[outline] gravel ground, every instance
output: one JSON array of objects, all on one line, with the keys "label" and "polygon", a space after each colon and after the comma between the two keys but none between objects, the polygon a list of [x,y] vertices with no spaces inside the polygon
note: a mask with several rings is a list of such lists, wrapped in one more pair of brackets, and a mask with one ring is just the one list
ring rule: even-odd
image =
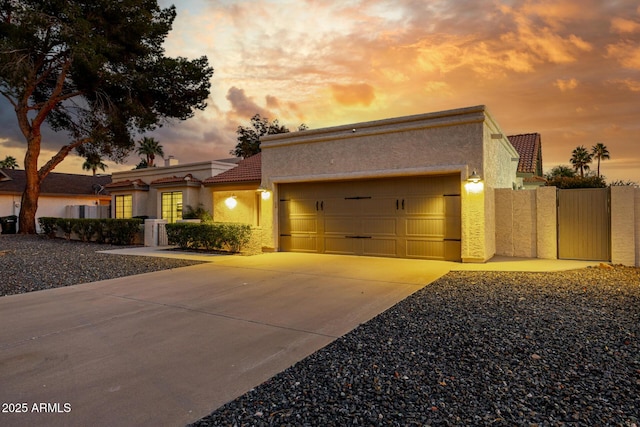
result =
[{"label": "gravel ground", "polygon": [[617,267],[611,270],[594,268],[557,273],[518,273],[452,272],[346,335],[194,424],[198,426],[243,426],[292,425],[296,426],[461,425],[536,426],[578,425],[583,426],[638,426],[640,418],[640,269]]},{"label": "gravel ground", "polygon": [[0,272],[2,279],[0,283],[0,296],[16,294],[108,279],[199,264],[201,262],[174,259],[118,255],[97,253],[97,251],[121,248],[123,247],[58,239],[48,239],[42,236],[0,235]]}]

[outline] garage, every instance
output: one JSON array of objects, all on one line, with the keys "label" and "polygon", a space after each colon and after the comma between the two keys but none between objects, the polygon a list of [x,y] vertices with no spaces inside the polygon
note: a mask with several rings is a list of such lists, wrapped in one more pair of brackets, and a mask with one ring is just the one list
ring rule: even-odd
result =
[{"label": "garage", "polygon": [[445,260],[456,261],[461,260],[461,208],[460,199],[461,183],[459,174],[321,182],[283,183],[278,186],[279,249],[285,251]]}]

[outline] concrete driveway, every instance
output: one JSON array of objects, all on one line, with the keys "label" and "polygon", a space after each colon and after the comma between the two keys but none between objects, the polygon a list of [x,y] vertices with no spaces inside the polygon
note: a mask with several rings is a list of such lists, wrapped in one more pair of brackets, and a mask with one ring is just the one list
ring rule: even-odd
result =
[{"label": "concrete driveway", "polygon": [[331,342],[449,271],[451,263],[413,260],[289,253],[275,253],[251,257],[229,256],[214,258],[212,263],[130,277],[0,298],[0,426],[84,426],[88,425],[121,426],[178,426],[195,421]]}]

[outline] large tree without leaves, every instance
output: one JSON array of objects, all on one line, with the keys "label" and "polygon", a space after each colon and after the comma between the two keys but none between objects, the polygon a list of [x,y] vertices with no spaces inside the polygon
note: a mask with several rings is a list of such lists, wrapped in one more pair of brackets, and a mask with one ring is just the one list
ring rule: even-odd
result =
[{"label": "large tree without leaves", "polygon": [[[118,162],[134,148],[134,136],[153,129],[172,119],[184,120],[193,116],[195,109],[205,109],[213,71],[205,57],[193,60],[166,57],[162,46],[176,16],[175,7],[161,9],[155,0],[0,0],[0,94],[7,98],[15,110],[19,126],[27,144],[24,162],[27,183],[23,193],[19,221],[21,233],[35,233],[35,220],[41,181],[74,149],[81,155],[94,151]],[[38,162],[42,141],[41,129],[45,124],[55,131],[68,133],[69,141],[38,169]]]}]

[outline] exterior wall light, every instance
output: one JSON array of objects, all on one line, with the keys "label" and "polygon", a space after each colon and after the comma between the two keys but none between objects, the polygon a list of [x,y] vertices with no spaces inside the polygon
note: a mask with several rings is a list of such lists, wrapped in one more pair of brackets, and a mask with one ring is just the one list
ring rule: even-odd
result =
[{"label": "exterior wall light", "polygon": [[480,175],[477,174],[476,170],[473,170],[472,174],[468,177],[467,181],[474,183],[477,183],[481,181],[481,179]]},{"label": "exterior wall light", "polygon": [[263,186],[262,185],[258,187],[257,192],[261,193],[261,196],[262,200],[269,200],[271,195],[270,191]]},{"label": "exterior wall light", "polygon": [[467,183],[465,183],[465,189],[470,193],[479,193],[483,191],[484,185],[479,174],[475,171],[474,169],[472,173],[467,179]]},{"label": "exterior wall light", "polygon": [[233,195],[224,200],[225,205],[230,209],[234,209],[237,205],[237,199],[235,195]]}]

